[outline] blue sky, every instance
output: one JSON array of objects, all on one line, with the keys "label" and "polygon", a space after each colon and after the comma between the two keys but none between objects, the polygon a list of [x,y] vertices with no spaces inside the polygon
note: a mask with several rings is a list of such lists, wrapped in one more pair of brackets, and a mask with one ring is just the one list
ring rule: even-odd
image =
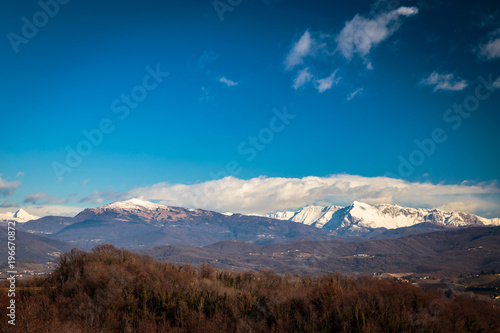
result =
[{"label": "blue sky", "polygon": [[466,211],[489,217],[500,217],[500,130],[500,5],[494,1],[418,1],[356,1],[345,3],[330,1],[110,1],[45,0],[9,3],[0,14],[1,41],[0,158],[0,212],[23,207],[34,214],[73,214],[84,208],[136,196],[166,204],[247,213],[289,209],[311,204],[347,204],[354,200]]}]

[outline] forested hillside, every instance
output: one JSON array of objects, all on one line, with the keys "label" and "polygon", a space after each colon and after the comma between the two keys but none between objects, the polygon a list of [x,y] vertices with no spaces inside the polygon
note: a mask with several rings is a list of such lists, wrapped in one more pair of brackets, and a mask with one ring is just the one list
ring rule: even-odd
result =
[{"label": "forested hillside", "polygon": [[[218,271],[206,264],[197,268],[158,261],[107,245],[99,245],[89,253],[77,250],[62,255],[58,266],[50,276],[26,281],[17,287],[16,304],[16,326],[7,325],[7,320],[0,321],[0,332],[245,332],[458,332],[475,331],[492,332],[500,328],[500,310],[492,305],[454,296],[447,297],[431,291],[425,291],[406,283],[368,277],[351,278],[334,273],[315,278],[293,275],[278,275],[265,271],[230,272]],[[8,304],[7,293],[0,293],[0,304]],[[6,308],[2,306],[2,318],[6,313]]]}]

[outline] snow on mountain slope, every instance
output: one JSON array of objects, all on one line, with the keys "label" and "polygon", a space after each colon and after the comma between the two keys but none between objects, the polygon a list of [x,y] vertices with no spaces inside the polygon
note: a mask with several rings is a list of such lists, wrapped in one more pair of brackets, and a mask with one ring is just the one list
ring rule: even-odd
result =
[{"label": "snow on mountain slope", "polygon": [[323,217],[328,211],[327,207],[317,206],[308,206],[303,209],[296,214],[291,220],[295,222],[298,222],[310,225],[314,223]]},{"label": "snow on mountain slope", "polygon": [[197,210],[192,210],[176,207],[171,207],[135,198],[129,200],[111,203],[106,205],[94,208],[87,208],[75,216],[75,221],[95,220],[104,221],[102,220],[111,221],[126,221],[131,222],[142,221],[157,225],[162,225],[166,219],[175,220],[185,218],[189,216],[198,214]]},{"label": "snow on mountain slope", "polygon": [[125,201],[117,202],[102,206],[101,208],[106,209],[112,209],[135,210],[156,210],[157,208],[166,209],[169,207],[162,205],[143,200],[137,198],[133,198]]},{"label": "snow on mountain slope", "polygon": [[345,207],[333,206],[307,206],[296,212],[279,212],[267,215],[268,217],[292,221],[305,224],[332,231],[343,233],[361,233],[364,231],[379,228],[393,229],[412,226],[420,223],[429,222],[446,226],[461,227],[476,225],[500,225],[500,219],[488,219],[471,214],[460,212],[447,212],[436,209],[432,210],[427,209],[403,207],[398,205],[385,204],[372,206],[368,204],[355,201],[350,205]]},{"label": "snow on mountain slope", "polygon": [[61,217],[49,216],[36,221],[31,221],[25,224],[23,231],[47,235],[61,241],[70,242],[76,246],[87,249],[99,244],[105,244],[110,243],[120,247],[143,248],[171,244],[201,246],[225,240],[233,239],[260,244],[267,244],[273,242],[283,242],[295,239],[324,240],[328,238],[328,233],[323,230],[288,221],[283,221],[257,216],[250,216],[239,214],[226,215],[207,210],[165,206],[136,199],[131,199],[98,207],[85,209],[73,217]]},{"label": "snow on mountain slope", "polygon": [[265,217],[282,220],[291,220],[297,213],[298,212],[290,211],[286,211],[282,212],[278,212],[264,215],[266,216]]},{"label": "snow on mountain slope", "polygon": [[423,222],[422,219],[425,214],[422,209],[418,209],[406,208],[394,205],[385,205],[371,206],[367,204],[354,201],[353,205],[350,205],[345,218],[352,223],[362,227],[371,228],[378,228],[383,227],[389,229],[393,229],[411,226]]},{"label": "snow on mountain slope", "polygon": [[308,206],[296,212],[292,211],[278,212],[271,214],[264,215],[267,217],[284,220],[288,220],[309,225],[313,225],[320,228],[331,219],[333,214],[343,207],[337,206],[329,206],[325,207],[321,206]]},{"label": "snow on mountain slope", "polygon": [[[432,210],[427,209],[411,208],[388,204],[372,206],[368,204],[355,201],[350,205],[345,207],[335,206],[308,206],[296,211],[287,211],[264,215],[267,217],[282,220],[287,220],[315,227],[327,231],[331,231],[339,235],[356,235],[361,236],[378,228],[395,229],[414,226],[421,223],[428,222],[440,225],[455,227],[464,227],[474,225],[499,225],[500,221],[486,219],[475,215],[459,212],[447,212],[436,209]],[[85,209],[74,218],[79,221],[92,220],[113,220],[130,222],[143,221],[148,224],[162,226],[168,221],[183,221],[216,213],[212,212],[176,207],[171,207],[135,198],[129,200],[113,203],[95,208]],[[232,216],[232,213],[224,213],[223,216]]]},{"label": "snow on mountain slope", "polygon": [[15,212],[0,213],[0,220],[9,221],[15,221],[21,223],[23,223],[31,220],[35,220],[41,218],[38,216],[32,215],[22,209],[20,209]]}]

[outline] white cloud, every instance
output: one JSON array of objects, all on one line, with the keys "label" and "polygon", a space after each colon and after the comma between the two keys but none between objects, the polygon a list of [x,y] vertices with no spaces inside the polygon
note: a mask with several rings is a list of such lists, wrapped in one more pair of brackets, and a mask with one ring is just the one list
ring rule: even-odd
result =
[{"label": "white cloud", "polygon": [[110,191],[100,192],[96,190],[90,194],[86,196],[78,201],[80,203],[84,203],[101,204],[105,202],[106,201],[118,201],[122,199],[123,199],[123,193],[115,191]]},{"label": "white cloud", "polygon": [[346,99],[348,101],[352,100],[354,98],[358,95],[362,93],[363,89],[364,88],[360,88],[356,90],[349,94]]},{"label": "white cloud", "polygon": [[310,55],[314,54],[315,50],[316,42],[312,37],[309,31],[307,29],[299,40],[295,43],[289,53],[285,59],[284,63],[287,70],[291,70],[295,66],[303,63],[303,58]]},{"label": "white cloud", "polygon": [[[373,70],[373,65],[368,56],[373,48],[391,36],[399,28],[402,17],[407,17],[416,15],[419,10],[415,7],[401,7],[397,9],[389,11],[378,11],[377,15],[374,11],[367,17],[356,14],[351,20],[346,22],[345,25],[338,35],[319,32],[313,35],[307,29],[303,34],[292,46],[284,61],[285,68],[288,72],[296,66],[301,65],[307,66],[296,74],[293,85],[296,90],[314,79],[314,75],[309,72],[307,63],[306,58],[313,58],[319,55],[331,56],[338,52],[345,58],[349,60],[356,54],[363,59],[365,65],[368,70]],[[325,78],[315,80],[315,85],[320,93],[330,89],[333,85],[337,83],[333,75]]]},{"label": "white cloud", "polygon": [[0,176],[0,196],[9,196],[13,195],[17,188],[21,185],[21,181],[7,181],[3,179]]},{"label": "white cloud", "polygon": [[[230,177],[189,185],[160,183],[123,192],[110,191],[102,192],[95,191],[79,201],[84,203],[103,204],[108,201],[118,201],[138,197],[148,200],[154,200],[166,205],[190,208],[199,208],[222,212],[257,213],[266,213],[278,210],[294,209],[312,204],[331,204],[346,205],[355,200],[371,204],[392,203],[413,207],[436,208],[444,210],[463,211],[487,217],[500,217],[500,190],[495,182],[474,184],[465,182],[455,185],[410,182],[403,180],[385,177],[365,177],[356,175],[338,174],[325,177],[312,176],[301,178],[258,177],[246,180]],[[82,207],[46,204],[22,206],[29,213],[40,216],[54,215],[73,216],[82,211]],[[0,212],[7,212],[13,208],[0,208]]]},{"label": "white cloud", "polygon": [[38,201],[43,200],[48,198],[48,195],[45,193],[39,192],[28,195],[23,202],[25,203],[29,203],[36,204]]},{"label": "white cloud", "polygon": [[314,76],[309,72],[309,68],[307,67],[299,71],[293,83],[293,88],[296,90],[303,86],[312,80]]},{"label": "white cloud", "polygon": [[[418,13],[418,9],[415,7],[400,7],[395,11],[397,15],[410,16],[415,15]],[[389,14],[391,14],[390,12]]]},{"label": "white cloud", "polygon": [[[418,13],[417,7],[401,7],[397,9],[386,13],[382,13],[373,18],[367,18],[356,14],[352,20],[347,22],[337,37],[337,48],[342,54],[346,58],[350,60],[356,54],[365,59],[373,48],[389,37],[399,28],[401,16],[412,16]],[[372,66],[369,62],[367,66]]]},{"label": "white cloud", "polygon": [[488,40],[484,43],[480,44],[478,50],[480,55],[484,57],[489,60],[500,58],[500,29],[498,29],[488,35]]},{"label": "white cloud", "polygon": [[337,71],[336,69],[331,75],[327,77],[322,79],[318,79],[315,81],[316,85],[316,89],[321,93],[331,88],[334,84],[338,84],[340,80],[340,78],[335,78]]},{"label": "white cloud", "polygon": [[160,183],[145,187],[133,189],[123,194],[123,198],[142,197],[148,200],[156,200],[167,205],[207,209],[222,212],[257,213],[265,213],[277,210],[292,209],[319,202],[328,202],[334,204],[347,204],[355,200],[366,202],[370,204],[385,203],[396,203],[416,207],[445,207],[444,205],[459,201],[464,202],[462,207],[472,213],[483,213],[488,209],[498,211],[500,204],[498,200],[500,190],[495,183],[466,184],[452,185],[411,182],[403,180],[385,177],[367,177],[343,174],[324,177],[284,178],[259,177],[246,180],[230,177],[191,185]]},{"label": "white cloud", "polygon": [[201,87],[201,91],[202,93],[199,99],[200,103],[209,103],[213,98],[212,93],[211,95],[210,89],[205,87]]},{"label": "white cloud", "polygon": [[418,83],[421,85],[430,86],[434,86],[434,91],[440,90],[455,91],[460,91],[466,88],[468,85],[467,81],[462,79],[456,78],[455,79],[454,74],[450,73],[445,74],[441,74],[434,72],[427,77],[423,79]]},{"label": "white cloud", "polygon": [[218,59],[218,55],[212,50],[205,50],[198,60],[198,63],[199,67],[203,69],[204,68],[216,61]]},{"label": "white cloud", "polygon": [[[332,74],[325,78],[319,79],[314,80],[314,84],[317,90],[321,93],[329,89],[334,85],[338,84],[341,78],[336,78],[337,69]],[[293,86],[292,87],[296,90],[302,87],[313,80],[315,76],[310,72],[308,66],[298,72],[293,82]]]},{"label": "white cloud", "polygon": [[239,83],[228,79],[225,77],[221,77],[219,80],[219,82],[223,83],[227,85],[227,87],[237,86],[238,84]]},{"label": "white cloud", "polygon": [[58,204],[64,204],[72,201],[76,198],[73,194],[66,198],[60,198],[56,196],[51,196],[45,193],[41,192],[37,192],[37,193],[30,194],[24,199],[23,203],[26,204],[35,204],[44,205],[49,204],[47,205]]},{"label": "white cloud", "polygon": [[436,208],[445,211],[463,211],[461,212],[468,211],[473,211],[477,210],[478,206],[478,204],[473,202],[471,203],[465,203],[463,201],[459,201],[455,202],[452,202],[442,205]]},{"label": "white cloud", "polygon": [[14,202],[10,202],[7,200],[5,200],[1,205],[0,203],[0,208],[6,208],[15,207],[19,207],[19,205],[18,204]]},{"label": "white cloud", "polygon": [[500,87],[500,77],[498,77],[492,84],[493,87],[497,89],[499,89]]}]

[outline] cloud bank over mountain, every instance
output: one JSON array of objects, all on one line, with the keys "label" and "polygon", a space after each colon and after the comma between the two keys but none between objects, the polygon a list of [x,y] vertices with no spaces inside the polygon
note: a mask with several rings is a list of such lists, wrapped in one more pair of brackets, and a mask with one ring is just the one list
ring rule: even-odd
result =
[{"label": "cloud bank over mountain", "polygon": [[[316,203],[346,204],[356,200],[371,204],[394,203],[416,207],[453,207],[454,209],[494,217],[499,211],[498,199],[500,191],[495,182],[472,184],[464,183],[457,185],[452,185],[412,182],[386,177],[365,177],[356,175],[340,174],[326,177],[285,178],[281,177],[258,177],[246,180],[230,177],[190,185],[159,183],[149,186],[136,188],[118,195],[124,197],[142,197],[148,200],[155,200],[167,205],[208,209],[222,212],[257,213],[267,213],[271,211],[301,207]],[[102,198],[96,193],[96,204]],[[115,198],[118,193],[107,193]]]}]

